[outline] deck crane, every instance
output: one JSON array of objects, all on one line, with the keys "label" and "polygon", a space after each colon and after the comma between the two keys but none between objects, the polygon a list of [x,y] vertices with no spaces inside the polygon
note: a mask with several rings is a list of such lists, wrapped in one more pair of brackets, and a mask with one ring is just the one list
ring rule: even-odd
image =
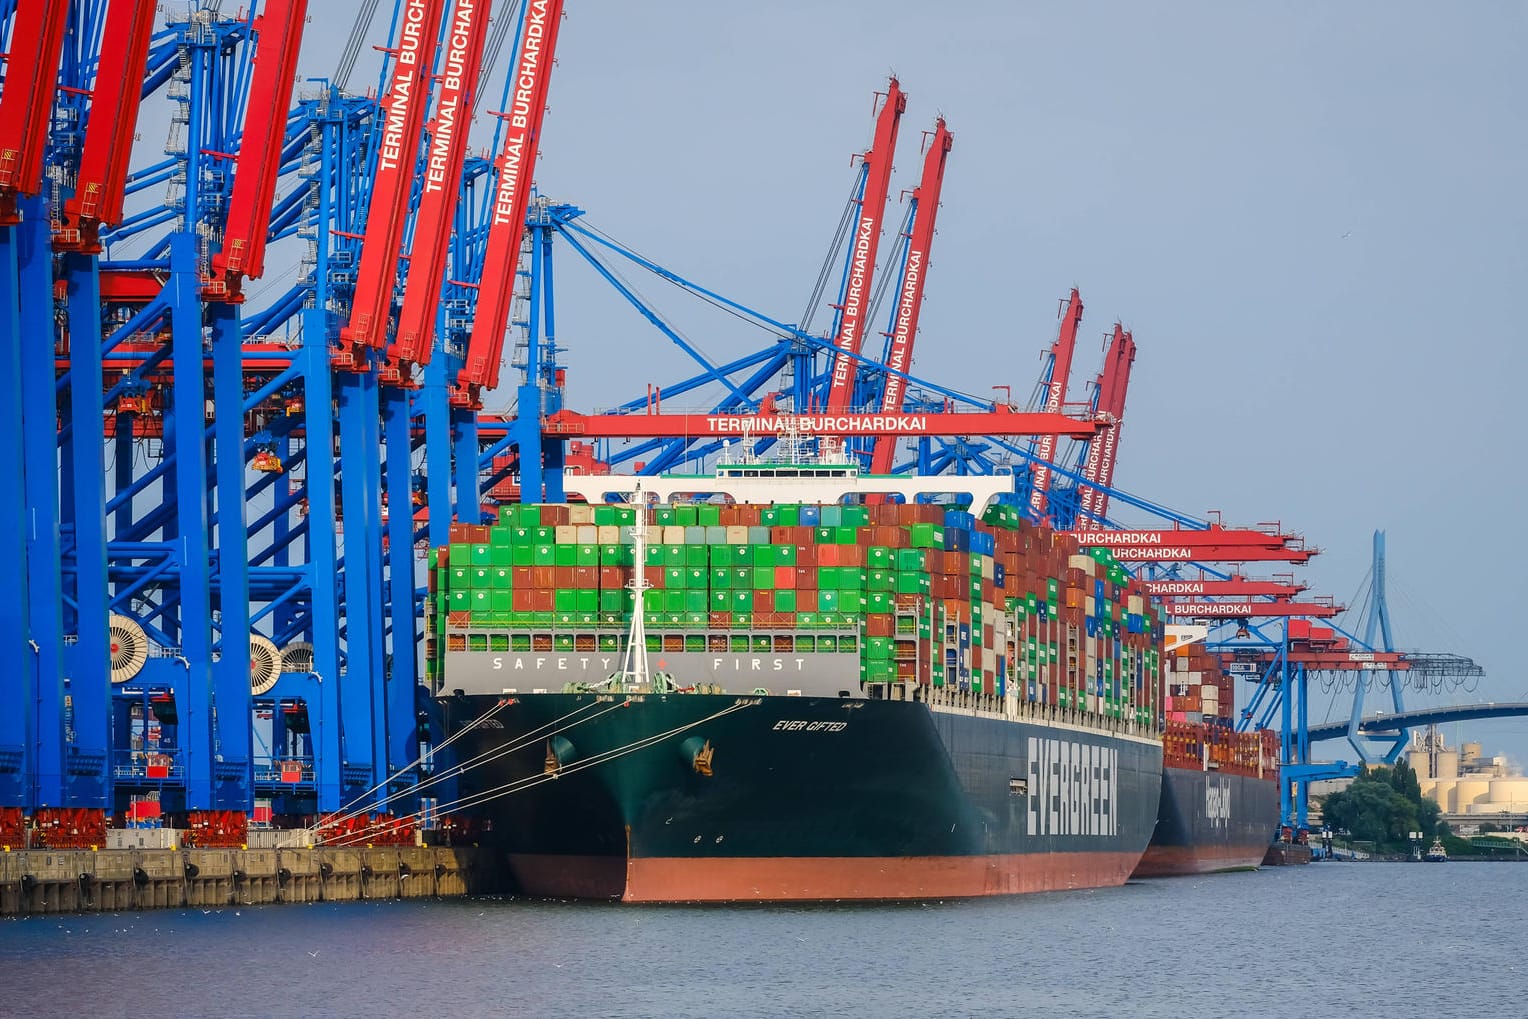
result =
[{"label": "deck crane", "polygon": [[241,281],[261,277],[280,160],[270,155],[282,150],[308,0],[267,0],[261,16],[254,22],[258,40],[254,56],[246,123],[230,196],[222,248],[212,257],[211,271],[203,290],[208,298],[242,302]]},{"label": "deck crane", "polygon": [[[895,372],[906,373],[910,366],[926,282],[926,277],[945,167],[953,138],[941,116],[936,122],[933,136],[926,153],[922,177],[912,196],[912,226],[885,364],[890,371],[886,375],[880,408],[883,414],[901,412],[904,402],[906,379]],[[887,474],[891,472],[897,445],[895,437],[881,436],[874,443],[870,471],[875,474]]]},{"label": "deck crane", "polygon": [[[451,395],[454,406],[479,408],[482,392],[498,386],[504,338],[509,321],[530,193],[563,6],[562,0],[530,0],[526,7],[521,46],[513,73],[513,90],[507,110],[497,114],[507,127],[495,164],[497,178],[473,322],[465,362]],[[536,414],[538,408],[521,405],[521,414]]]},{"label": "deck crane", "polygon": [[1109,501],[1108,490],[1112,483],[1120,430],[1123,418],[1130,374],[1136,351],[1132,335],[1116,322],[1099,381],[1099,410],[1111,418],[1114,424],[1098,441],[1089,443],[1087,456],[1082,472],[1089,483],[1081,486],[1077,527],[1085,529],[1102,528]]},{"label": "deck crane", "polygon": [[[1042,381],[1046,396],[1040,409],[1052,413],[1060,413],[1065,401],[1077,334],[1081,324],[1083,308],[1078,288],[1073,288],[1065,306],[1057,338],[1053,343],[1047,356],[1045,376]],[[1042,520],[1046,513],[1046,500],[1051,477],[1051,464],[1056,450],[1056,436],[1044,435],[1039,438],[1033,449],[1030,507],[1033,514]]]},{"label": "deck crane", "polygon": [[389,348],[387,374],[405,377],[409,366],[428,364],[460,187],[459,183],[467,150],[471,118],[489,20],[487,0],[456,0],[446,38],[437,106],[429,128],[430,137],[403,300],[394,343]]},{"label": "deck crane", "polygon": [[0,93],[0,224],[17,222],[16,196],[34,196],[40,192],[49,124],[57,88],[58,71],[70,7],[50,0],[20,0],[13,18],[9,52],[5,62],[5,88]]},{"label": "deck crane", "polygon": [[425,112],[428,105],[435,50],[439,36],[444,0],[406,0],[400,20],[387,91],[381,101],[381,124],[366,221],[349,321],[340,333],[341,347],[334,358],[338,366],[363,369],[366,359],[357,356],[364,348],[379,349],[386,345],[389,318]]},{"label": "deck crane", "polygon": [[837,352],[833,358],[831,378],[826,405],[829,413],[840,413],[849,408],[853,395],[858,356],[863,344],[863,324],[871,293],[877,251],[880,239],[899,121],[906,107],[906,97],[894,76],[890,81],[877,122],[872,148],[861,156],[863,184],[860,192],[859,211],[850,248],[834,343]]},{"label": "deck crane", "polygon": [[[65,202],[54,236],[55,249],[100,252],[99,229],[121,221],[127,174],[138,113],[156,7],[155,0],[113,0],[106,12],[102,47],[78,169],[74,194]],[[282,100],[280,109],[285,110],[287,100]]]}]

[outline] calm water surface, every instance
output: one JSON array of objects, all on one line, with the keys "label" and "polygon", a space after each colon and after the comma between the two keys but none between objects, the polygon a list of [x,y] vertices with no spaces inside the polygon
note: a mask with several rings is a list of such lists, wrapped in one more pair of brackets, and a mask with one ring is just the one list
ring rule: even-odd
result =
[{"label": "calm water surface", "polygon": [[990,900],[875,906],[696,908],[511,901],[294,905],[0,919],[0,1016],[545,1016],[549,1017],[1000,1016],[1200,1017],[1213,1016],[1522,1016],[1528,1013],[1528,865],[1331,864],[1202,878],[1138,882],[1117,889]]}]

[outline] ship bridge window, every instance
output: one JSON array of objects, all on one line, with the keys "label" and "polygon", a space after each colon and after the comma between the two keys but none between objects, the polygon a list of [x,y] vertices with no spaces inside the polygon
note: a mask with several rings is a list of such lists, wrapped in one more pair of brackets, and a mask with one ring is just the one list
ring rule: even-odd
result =
[{"label": "ship bridge window", "polygon": [[781,469],[776,472],[776,477],[787,478],[793,478],[803,476],[810,476],[810,472],[803,472],[792,469]]}]

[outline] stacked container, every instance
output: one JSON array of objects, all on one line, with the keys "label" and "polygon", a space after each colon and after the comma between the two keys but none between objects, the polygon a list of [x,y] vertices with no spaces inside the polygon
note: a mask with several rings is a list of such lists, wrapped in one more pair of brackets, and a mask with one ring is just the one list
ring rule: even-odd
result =
[{"label": "stacked container", "polygon": [[[1073,538],[1027,523],[1017,505],[992,504],[979,520],[966,510],[927,504],[836,505],[680,503],[649,508],[644,610],[650,650],[843,652],[859,654],[862,682],[946,686],[1151,724],[1161,711],[1161,626],[1142,589],[1103,548],[1083,555]],[[428,673],[438,679],[445,650],[621,650],[632,607],[634,507],[574,505],[505,505],[495,527],[456,527],[451,545],[433,552]]]}]

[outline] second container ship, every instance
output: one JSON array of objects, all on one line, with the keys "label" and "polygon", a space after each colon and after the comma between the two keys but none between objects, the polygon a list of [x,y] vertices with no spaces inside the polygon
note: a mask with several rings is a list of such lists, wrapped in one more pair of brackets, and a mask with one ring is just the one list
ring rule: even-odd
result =
[{"label": "second container ship", "polygon": [[1203,648],[1204,627],[1168,625],[1164,662],[1165,699],[1164,770],[1157,829],[1134,877],[1161,877],[1255,869],[1262,863],[1278,823],[1278,739],[1272,731],[1235,732],[1233,678],[1223,670],[1219,657]]},{"label": "second container ship", "polygon": [[[429,657],[460,775],[453,807],[478,810],[518,892],[653,902],[961,897],[1122,884],[1137,868],[1155,827],[1162,788],[1162,625],[1140,588],[1104,549],[1083,555],[1071,538],[1025,523],[1002,478],[959,478],[967,509],[915,502],[918,496],[948,493],[952,478],[864,477],[848,463],[724,464],[707,476],[587,479],[586,504],[503,507],[498,526],[465,529],[448,549],[437,550]],[[636,506],[599,505],[609,495],[664,499],[638,522]]]}]

